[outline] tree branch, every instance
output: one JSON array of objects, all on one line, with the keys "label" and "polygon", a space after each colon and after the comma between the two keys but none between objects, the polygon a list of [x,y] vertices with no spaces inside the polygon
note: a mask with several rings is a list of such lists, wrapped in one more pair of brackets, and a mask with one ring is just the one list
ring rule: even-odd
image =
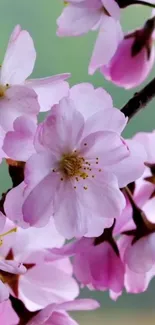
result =
[{"label": "tree branch", "polygon": [[137,113],[143,108],[145,108],[148,103],[155,97],[155,77],[153,80],[140,91],[134,94],[134,95],[121,110],[129,119],[129,120]]},{"label": "tree branch", "polygon": [[147,2],[148,1],[140,0],[142,1],[138,0],[116,0],[116,1],[120,7],[120,8],[124,8],[131,5],[136,5],[134,4],[138,5],[149,6],[147,7],[155,8],[155,4]]}]

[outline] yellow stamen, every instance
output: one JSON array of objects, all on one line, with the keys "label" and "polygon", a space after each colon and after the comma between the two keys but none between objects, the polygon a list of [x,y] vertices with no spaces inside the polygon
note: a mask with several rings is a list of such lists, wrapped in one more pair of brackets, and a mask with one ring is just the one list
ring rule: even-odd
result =
[{"label": "yellow stamen", "polygon": [[5,237],[5,236],[14,232],[17,232],[17,228],[16,227],[0,235],[0,237]]},{"label": "yellow stamen", "polygon": [[6,90],[9,88],[9,84],[4,85],[6,86],[0,85],[0,98],[3,98],[5,95]]},{"label": "yellow stamen", "polygon": [[3,242],[2,238],[14,232],[17,232],[17,228],[14,228],[2,234],[0,234],[0,247],[3,243]]}]

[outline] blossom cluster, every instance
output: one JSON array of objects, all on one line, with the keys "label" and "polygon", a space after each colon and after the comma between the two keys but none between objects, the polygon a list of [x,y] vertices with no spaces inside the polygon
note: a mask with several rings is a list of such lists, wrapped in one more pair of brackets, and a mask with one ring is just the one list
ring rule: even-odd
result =
[{"label": "blossom cluster", "polygon": [[121,14],[123,9],[130,5],[145,5],[155,7],[155,1],[153,0],[142,1],[138,0],[68,0],[62,13],[57,21],[58,28],[57,31],[57,35],[61,37],[77,36],[82,35],[91,30],[99,30],[97,38],[88,69],[89,74],[94,74],[96,70],[99,70],[104,77],[116,85],[128,89],[135,87],[142,83],[151,71],[155,61],[155,52],[154,43],[155,35],[154,31],[155,25],[155,10],[153,10],[147,22],[143,26],[138,29],[124,33],[120,23]]},{"label": "blossom cluster", "polygon": [[[145,291],[155,274],[155,140],[155,131],[148,133],[140,132],[130,139],[125,139],[122,134],[128,122],[128,118],[122,111],[115,107],[110,94],[103,88],[95,88],[91,83],[81,83],[70,87],[68,81],[69,73],[37,79],[28,79],[34,68],[36,57],[36,51],[30,34],[17,25],[12,32],[1,67],[0,80],[0,161],[6,160],[13,187],[1,196],[0,205],[0,320],[3,325],[55,325],[69,325],[78,324],[66,312],[74,310],[92,310],[99,307],[99,303],[91,299],[79,299],[80,288],[86,287],[90,290],[108,291],[111,299],[116,300],[125,291],[135,294]],[[77,36],[95,29],[99,29],[99,33],[89,68],[91,74],[99,67],[104,76],[116,84],[125,88],[135,87],[145,79],[154,64],[154,52],[153,41],[155,25],[154,12],[143,28],[123,36],[119,20],[121,9],[131,4],[155,5],[155,1],[87,0],[69,0],[58,20],[58,36]],[[39,123],[38,118],[40,112],[45,112],[44,120]]]}]

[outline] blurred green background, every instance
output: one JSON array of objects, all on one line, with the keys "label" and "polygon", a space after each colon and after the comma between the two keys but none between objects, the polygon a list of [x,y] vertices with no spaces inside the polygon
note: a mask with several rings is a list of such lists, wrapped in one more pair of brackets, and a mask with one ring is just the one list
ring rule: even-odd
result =
[{"label": "blurred green background", "polygon": [[[87,72],[88,64],[96,36],[96,32],[92,32],[82,37],[74,38],[60,38],[56,37],[56,19],[60,14],[64,3],[60,0],[0,0],[0,62],[2,62],[9,35],[16,24],[21,24],[22,28],[27,29],[33,37],[37,53],[37,60],[33,75],[33,77],[41,77],[66,72],[71,72],[72,76],[70,80],[71,85],[82,82],[90,82],[97,87],[101,86],[108,90],[112,96],[116,107],[122,107],[136,90],[126,91],[110,84],[98,73],[93,76],[88,76]],[[139,295],[129,295],[125,294],[116,302],[112,302],[109,298],[107,293],[96,293],[85,291],[82,294],[83,298],[88,296],[98,298],[102,304],[102,309],[97,312],[81,314],[76,315],[76,319],[80,320],[81,324],[103,324],[110,325],[125,324],[131,324],[135,325],[139,323],[142,325],[148,322],[151,325],[155,324],[155,286],[152,282],[149,289],[146,293]],[[130,122],[125,132],[125,136],[129,137],[138,131],[152,131],[155,127],[155,105],[154,100],[148,107]],[[122,23],[125,31],[140,26],[151,13],[150,9],[139,6],[135,6],[122,12]],[[9,179],[6,178],[6,167],[4,163],[0,170],[0,190],[2,191],[7,189],[9,185]],[[152,71],[152,76],[154,75],[154,71]]]}]

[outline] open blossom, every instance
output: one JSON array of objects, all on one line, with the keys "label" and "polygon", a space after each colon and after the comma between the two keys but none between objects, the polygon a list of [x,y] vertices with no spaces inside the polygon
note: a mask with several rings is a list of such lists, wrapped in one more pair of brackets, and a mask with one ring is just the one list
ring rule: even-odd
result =
[{"label": "open blossom", "polygon": [[[71,99],[63,99],[60,104],[52,108],[51,112],[44,122],[39,125],[35,138],[35,149],[37,153],[33,155],[27,162],[25,170],[25,178],[26,188],[24,192],[20,197],[24,198],[23,211],[23,220],[30,225],[43,226],[47,223],[49,219],[53,214],[57,228],[65,237],[70,238],[74,236],[78,237],[83,235],[90,236],[95,236],[100,235],[105,227],[111,226],[114,216],[121,213],[125,203],[124,198],[118,187],[126,186],[129,182],[133,181],[143,173],[144,167],[144,159],[143,152],[136,142],[135,144],[129,142],[129,147],[119,135],[126,124],[126,120],[122,113],[112,107],[112,102],[109,95],[102,89],[95,90],[90,84],[82,84],[71,89],[70,94]],[[86,94],[81,95],[81,107],[84,112],[84,105],[89,108],[89,102],[91,98],[96,108],[96,114],[91,113],[91,105],[89,111],[85,116],[85,122],[83,115],[79,112],[80,102],[80,98],[76,108],[76,100],[78,91],[87,88]],[[104,97],[106,101],[107,107],[101,105],[102,101],[104,104]],[[12,204],[15,208],[15,202],[19,200],[14,198]],[[19,212],[14,214],[19,217]],[[38,196],[42,198],[38,201]],[[89,114],[90,118],[86,118]]]},{"label": "open blossom", "polygon": [[132,32],[125,35],[123,40],[120,43],[115,54],[114,55],[108,65],[101,67],[101,72],[106,78],[114,83],[119,86],[121,86],[127,89],[135,87],[142,83],[146,78],[150,72],[154,64],[155,58],[155,49],[153,43],[153,37],[155,26],[155,20],[154,18],[147,21],[147,22],[143,28]]},{"label": "open blossom", "polygon": [[[120,41],[122,37],[121,28],[119,22],[120,8],[115,0],[81,0],[83,1],[75,0],[69,0],[67,5],[64,9],[61,15],[57,21],[58,26],[57,35],[60,36],[77,36],[86,33],[91,30],[99,29],[99,33],[92,56],[89,69],[89,73],[94,73],[97,68],[104,64],[107,64],[115,52]],[[104,43],[104,51],[102,51]]]},{"label": "open blossom", "polygon": [[[9,297],[9,292],[14,296],[22,300],[28,310],[33,311],[41,309],[52,303],[60,303],[65,301],[74,299],[78,295],[79,291],[77,283],[72,277],[72,266],[68,258],[61,259],[50,262],[45,262],[45,257],[46,249],[50,247],[61,247],[64,241],[63,237],[57,233],[52,220],[51,220],[46,227],[39,229],[22,229],[18,228],[16,233],[9,234],[8,238],[4,238],[3,244],[0,248],[0,254],[3,258],[2,263],[4,264],[3,269],[0,265],[0,273],[3,285],[7,291]],[[16,262],[18,265],[21,260],[25,267],[24,268],[25,273],[17,276],[11,274],[14,273],[11,268]],[[2,288],[0,288],[0,293],[2,296]]]},{"label": "open blossom", "polygon": [[[50,114],[44,122],[39,126],[36,138],[35,147],[38,152],[31,157],[26,164],[25,173],[25,181],[27,185],[26,189],[29,193],[23,205],[23,209],[24,221],[32,225],[41,226],[52,215],[54,216],[56,227],[65,237],[70,238],[74,236],[78,237],[87,234],[87,236],[101,234],[106,220],[112,219],[117,213],[120,214],[125,204],[124,196],[118,188],[117,173],[117,164],[130,155],[129,149],[118,133],[106,130],[102,131],[91,132],[85,136],[85,128],[87,128],[87,120],[85,123],[82,115],[75,109],[72,101],[66,98],[53,108]],[[100,119],[99,115],[95,123]]]},{"label": "open blossom", "polygon": [[78,300],[70,301],[66,301],[65,303],[59,304],[51,304],[41,311],[28,322],[27,325],[51,325],[55,324],[64,325],[64,324],[69,325],[78,325],[78,323],[71,318],[68,314],[67,311],[89,310],[93,310],[99,308],[99,303],[96,301],[92,299],[76,299]]},{"label": "open blossom", "polygon": [[[90,83],[83,83],[74,86],[70,89],[69,96],[77,111],[80,112],[85,120],[85,125],[82,137],[87,137],[91,133],[99,131],[109,131],[121,134],[127,122],[127,120],[124,115],[118,109],[114,108],[111,96],[102,88],[95,89]],[[33,142],[36,126],[28,119],[21,117],[14,122],[14,131],[8,132],[4,142],[4,149],[9,156],[13,159],[26,161],[36,149],[38,153],[47,145],[42,145],[41,134],[42,134],[43,139],[47,132],[46,141],[51,141],[53,137],[56,140],[59,133],[53,134],[51,139],[50,134],[48,132],[53,132],[53,118],[48,117],[46,121],[38,127],[38,131],[36,137],[35,149]],[[130,153],[126,158],[114,164],[110,164],[110,170],[118,176],[119,187],[123,187],[141,176],[144,170],[145,153],[143,147],[138,142],[134,140],[126,140]],[[23,227],[28,226],[29,222],[27,219],[23,220],[22,206],[25,200],[31,191],[31,186],[28,187],[23,183],[11,190],[7,195],[4,206],[6,215],[10,219],[16,224]],[[92,217],[88,225],[89,228],[89,233],[91,237],[90,227],[92,227],[94,233],[96,228],[96,235],[100,234],[104,227],[112,226],[113,221],[113,217],[111,214],[111,218],[105,218],[102,216],[101,220],[102,226],[98,222],[98,228],[94,216],[95,228],[92,224]],[[40,158],[45,164],[44,152],[36,155],[38,169],[43,168],[38,165]],[[44,226],[47,222],[45,216],[37,222]],[[55,107],[51,112],[52,116],[56,116],[58,111]],[[52,216],[52,208],[47,215],[47,220],[51,214]],[[51,165],[49,165],[49,173],[51,170]],[[32,160],[33,168],[35,165]],[[89,211],[89,216],[92,215]],[[98,164],[94,163],[96,167]],[[77,184],[77,179],[76,181],[75,187]],[[66,111],[68,107],[66,105]],[[86,170],[90,172],[87,168]]]}]

